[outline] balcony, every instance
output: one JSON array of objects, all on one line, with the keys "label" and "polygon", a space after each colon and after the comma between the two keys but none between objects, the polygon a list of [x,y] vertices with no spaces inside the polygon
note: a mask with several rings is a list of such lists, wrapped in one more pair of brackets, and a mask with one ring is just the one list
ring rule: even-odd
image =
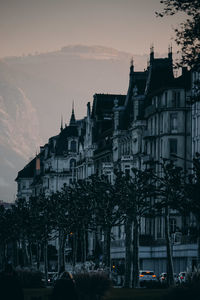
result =
[{"label": "balcony", "polygon": [[103,163],[102,164],[102,168],[105,169],[112,169],[113,167],[113,163],[107,162]]},{"label": "balcony", "polygon": [[132,161],[133,160],[133,156],[131,155],[122,155],[121,157],[121,161]]},{"label": "balcony", "polygon": [[44,170],[44,173],[47,174],[63,174],[61,173],[68,174],[69,174],[73,171],[71,169],[65,168],[57,170],[56,170],[52,168],[48,168]]}]

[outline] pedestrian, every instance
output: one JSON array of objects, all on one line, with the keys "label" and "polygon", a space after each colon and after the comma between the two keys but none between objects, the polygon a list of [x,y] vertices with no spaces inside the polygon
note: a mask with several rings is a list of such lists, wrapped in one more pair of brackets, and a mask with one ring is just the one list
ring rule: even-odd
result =
[{"label": "pedestrian", "polygon": [[4,270],[1,274],[0,277],[0,291],[1,299],[4,300],[24,300],[24,296],[22,287],[16,273],[14,269],[10,263],[7,263]]}]

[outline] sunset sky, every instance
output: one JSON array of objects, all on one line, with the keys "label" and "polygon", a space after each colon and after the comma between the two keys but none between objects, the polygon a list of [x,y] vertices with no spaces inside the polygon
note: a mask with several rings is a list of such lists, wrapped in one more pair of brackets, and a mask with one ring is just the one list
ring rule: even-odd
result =
[{"label": "sunset sky", "polygon": [[[99,45],[111,47],[124,51],[136,54],[141,54],[149,52],[150,43],[154,43],[155,51],[161,53],[166,52],[169,44],[173,35],[173,28],[181,21],[181,16],[161,18],[156,18],[155,11],[160,11],[162,7],[159,0],[0,0],[0,57],[20,55],[38,52],[43,52],[56,50],[64,46],[72,44]],[[174,50],[176,49],[174,44]]]}]

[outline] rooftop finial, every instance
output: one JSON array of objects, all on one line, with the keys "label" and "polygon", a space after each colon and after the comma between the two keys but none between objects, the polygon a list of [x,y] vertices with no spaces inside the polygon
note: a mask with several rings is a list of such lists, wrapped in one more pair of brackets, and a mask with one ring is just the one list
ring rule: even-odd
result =
[{"label": "rooftop finial", "polygon": [[131,57],[130,66],[132,67],[134,62],[133,57]]},{"label": "rooftop finial", "polygon": [[150,47],[150,53],[153,53],[154,51],[154,44],[152,43]]},{"label": "rooftop finial", "polygon": [[63,116],[61,114],[61,124],[60,131],[64,130],[63,129]]},{"label": "rooftop finial", "polygon": [[132,78],[134,71],[134,67],[133,62],[134,64],[133,58],[132,56],[130,63],[130,75]]},{"label": "rooftop finial", "polygon": [[150,47],[150,63],[154,58],[154,47],[153,42]]}]

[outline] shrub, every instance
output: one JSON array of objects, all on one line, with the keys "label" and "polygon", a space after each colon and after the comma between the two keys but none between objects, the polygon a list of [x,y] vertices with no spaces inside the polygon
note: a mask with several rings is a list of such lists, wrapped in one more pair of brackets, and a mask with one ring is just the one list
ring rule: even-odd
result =
[{"label": "shrub", "polygon": [[35,270],[23,269],[19,269],[21,270],[17,270],[17,274],[23,288],[37,288],[44,287],[43,276],[42,272]]},{"label": "shrub", "polygon": [[195,267],[194,271],[187,272],[186,275],[186,281],[185,286],[190,288],[191,287],[199,286],[200,288],[200,269],[196,269]]},{"label": "shrub", "polygon": [[200,268],[198,271],[196,268],[196,270],[189,272],[187,272],[186,277],[186,281],[183,286],[180,286],[172,289],[165,295],[163,300],[182,300],[195,299],[199,299],[200,291]]},{"label": "shrub", "polygon": [[101,272],[87,272],[83,273],[79,273],[74,275],[74,279],[76,284],[77,289],[80,299],[99,299],[105,295],[109,290],[112,286],[111,281],[105,273]]}]

